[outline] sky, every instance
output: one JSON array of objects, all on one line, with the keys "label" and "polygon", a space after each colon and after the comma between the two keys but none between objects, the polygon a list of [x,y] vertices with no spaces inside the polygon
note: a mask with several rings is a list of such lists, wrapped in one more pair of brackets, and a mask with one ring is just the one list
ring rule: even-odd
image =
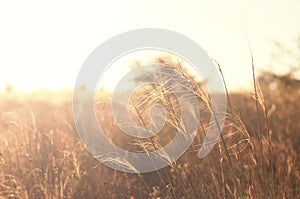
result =
[{"label": "sky", "polygon": [[[278,41],[282,43],[287,43],[292,41],[300,35],[300,0],[281,1],[277,0],[234,0],[222,1],[212,0],[208,1],[200,0],[166,0],[162,1],[154,0],[139,0],[83,1],[12,1],[0,1],[0,91],[4,89],[7,84],[11,84],[15,90],[28,91],[40,89],[58,90],[63,89],[72,89],[75,83],[76,77],[84,61],[95,48],[108,39],[123,32],[140,28],[161,28],[176,31],[194,40],[208,52],[211,57],[219,62],[223,69],[230,90],[249,88],[251,84],[251,63],[247,41],[249,40],[254,57],[255,65],[260,69],[269,69],[270,56],[274,48],[272,41]],[[114,73],[113,77],[108,79],[107,85],[111,84],[108,80],[117,77],[119,73]]]}]

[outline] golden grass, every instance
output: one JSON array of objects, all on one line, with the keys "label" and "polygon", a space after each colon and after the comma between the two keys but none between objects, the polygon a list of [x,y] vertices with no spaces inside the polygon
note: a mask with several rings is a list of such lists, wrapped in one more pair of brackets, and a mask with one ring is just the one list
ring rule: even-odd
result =
[{"label": "golden grass", "polygon": [[[199,106],[201,110],[201,119],[198,134],[191,147],[174,163],[167,167],[157,171],[143,174],[132,174],[116,171],[105,166],[91,156],[82,144],[75,130],[72,115],[70,93],[49,93],[36,97],[11,93],[1,93],[0,98],[0,198],[128,198],[132,199],[147,198],[267,198],[300,198],[300,162],[299,158],[300,146],[299,98],[300,92],[296,89],[271,91],[266,85],[261,85],[254,94],[254,99],[249,93],[232,93],[228,95],[229,101],[226,121],[220,141],[204,159],[198,159],[197,154],[208,127],[209,119],[212,115],[209,105],[209,100],[200,84],[193,82],[192,86],[199,99]],[[157,100],[163,103],[172,114],[168,115],[166,125],[160,133],[152,138],[142,139],[134,139],[122,132],[113,121],[109,101],[99,99],[96,105],[106,115],[98,114],[99,123],[103,125],[106,133],[115,144],[128,150],[142,152],[155,150],[171,140],[178,125],[178,112],[176,102],[166,91],[158,87],[150,96],[143,97],[138,92],[133,100],[133,104],[137,113],[135,118],[137,123],[148,120],[148,112],[144,104],[151,104],[151,97],[156,96],[153,102]],[[168,63],[172,66],[179,64]],[[115,161],[113,158],[106,161]],[[48,99],[58,99],[59,95],[59,101]],[[159,62],[167,62],[165,59]]]}]

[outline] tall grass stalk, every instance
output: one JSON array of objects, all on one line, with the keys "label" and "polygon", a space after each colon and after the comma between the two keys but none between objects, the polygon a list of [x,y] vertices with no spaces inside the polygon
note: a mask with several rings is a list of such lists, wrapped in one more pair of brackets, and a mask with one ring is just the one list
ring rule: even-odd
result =
[{"label": "tall grass stalk", "polygon": [[261,165],[263,173],[263,188],[265,196],[265,198],[267,198],[267,194],[266,179],[265,168],[264,161],[263,142],[263,133],[261,123],[261,119],[259,107],[258,95],[256,79],[255,68],[254,59],[252,51],[249,40],[247,40],[248,44],[251,61],[252,74],[254,93],[255,101],[257,117],[258,127],[259,133],[260,147]]}]

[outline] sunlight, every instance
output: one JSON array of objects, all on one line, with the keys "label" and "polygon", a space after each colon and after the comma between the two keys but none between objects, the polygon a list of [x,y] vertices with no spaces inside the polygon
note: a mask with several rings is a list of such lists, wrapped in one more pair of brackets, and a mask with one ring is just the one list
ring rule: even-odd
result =
[{"label": "sunlight", "polygon": [[[149,50],[139,50],[141,51],[137,51],[131,52],[120,57],[112,63],[111,64],[105,72],[102,77],[99,77],[99,81],[98,86],[99,88],[103,88],[110,91],[113,91],[117,85],[120,79],[124,76],[132,69],[129,68],[137,67],[135,66],[146,64],[153,59],[163,53],[159,51]],[[129,85],[123,85],[126,86],[131,86]]]}]

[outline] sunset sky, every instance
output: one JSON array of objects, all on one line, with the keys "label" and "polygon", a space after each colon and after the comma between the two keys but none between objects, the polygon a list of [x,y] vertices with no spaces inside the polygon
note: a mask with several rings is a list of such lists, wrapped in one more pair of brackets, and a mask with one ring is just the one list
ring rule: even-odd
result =
[{"label": "sunset sky", "polygon": [[[113,0],[111,1],[51,1],[47,2],[37,1],[0,1],[0,91],[4,89],[6,84],[12,84],[16,90],[54,89],[52,90],[72,89],[81,66],[89,54],[104,41],[120,33],[139,28],[161,28],[173,30],[183,34],[195,41],[207,51],[211,57],[217,60],[223,68],[230,89],[246,88],[250,85],[251,77],[251,65],[247,40],[247,35],[253,52],[256,66],[267,69],[270,62],[270,55],[273,50],[272,40],[284,43],[290,43],[300,35],[300,0],[279,1],[275,0],[246,0],[242,1],[234,0],[222,1],[212,0],[208,1],[192,0],[188,1],[176,0],[152,1],[128,0]],[[114,76],[118,76],[117,71]]]}]

